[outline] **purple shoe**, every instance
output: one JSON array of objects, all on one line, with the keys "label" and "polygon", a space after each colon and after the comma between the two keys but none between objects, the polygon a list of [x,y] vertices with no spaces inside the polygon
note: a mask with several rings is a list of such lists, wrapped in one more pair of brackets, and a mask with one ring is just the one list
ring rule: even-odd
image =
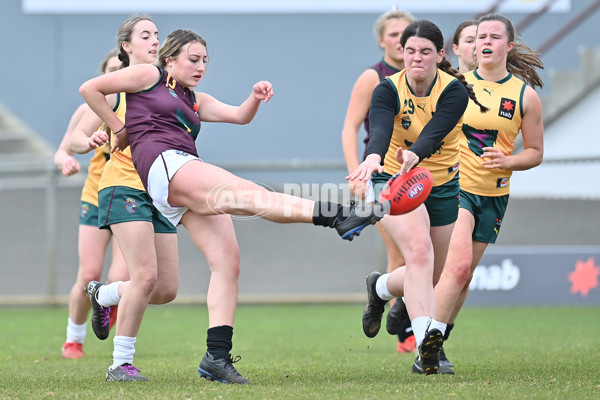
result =
[{"label": "purple shoe", "polygon": [[102,284],[96,281],[91,281],[86,286],[85,290],[92,306],[92,327],[95,334],[100,340],[104,340],[109,336],[110,328],[110,319],[111,307],[104,307],[99,304],[97,300],[97,293]]}]

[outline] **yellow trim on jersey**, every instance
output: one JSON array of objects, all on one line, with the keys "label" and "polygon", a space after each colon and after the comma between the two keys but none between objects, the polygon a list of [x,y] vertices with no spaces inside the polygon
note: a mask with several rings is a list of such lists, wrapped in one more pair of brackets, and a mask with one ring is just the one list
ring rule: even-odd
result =
[{"label": "yellow trim on jersey", "polygon": [[106,145],[95,149],[88,168],[88,174],[82,190],[81,200],[89,203],[98,206],[98,187],[105,165],[106,165],[109,153]]},{"label": "yellow trim on jersey", "polygon": [[479,102],[491,109],[486,113],[481,113],[478,106],[470,100],[463,118],[463,125],[460,137],[461,141],[461,172],[460,181],[461,189],[477,195],[494,197],[509,194],[511,171],[498,169],[489,169],[482,166],[482,147],[495,147],[501,150],[506,155],[510,155],[514,149],[514,143],[521,127],[523,106],[522,102],[524,91],[526,86],[524,82],[510,73],[506,78],[498,82],[492,82],[481,79],[476,70],[465,74],[466,81],[471,84]]},{"label": "yellow trim on jersey", "polygon": [[[419,136],[424,127],[431,119],[436,110],[439,98],[444,91],[456,78],[438,69],[437,75],[429,94],[425,97],[415,97],[406,80],[406,70],[401,71],[387,78],[395,87],[399,97],[400,111],[395,115],[394,129],[390,144],[384,160],[384,172],[394,175],[400,170],[401,165],[396,159],[396,151],[400,146],[404,149],[409,149]],[[419,166],[428,169],[432,174],[435,186],[440,186],[450,181],[457,173],[460,156],[459,151],[459,140],[458,136],[461,128],[461,121],[443,140],[431,156],[420,161]]]},{"label": "yellow trim on jersey", "polygon": [[[107,162],[99,184],[99,190],[109,187],[119,186],[123,186],[139,190],[145,190],[140,178],[133,164],[130,146],[123,151],[116,151],[112,153],[109,161]],[[118,99],[115,112],[121,121],[125,123],[126,104],[125,93],[120,93]],[[111,143],[114,143],[114,133],[111,133]]]}]

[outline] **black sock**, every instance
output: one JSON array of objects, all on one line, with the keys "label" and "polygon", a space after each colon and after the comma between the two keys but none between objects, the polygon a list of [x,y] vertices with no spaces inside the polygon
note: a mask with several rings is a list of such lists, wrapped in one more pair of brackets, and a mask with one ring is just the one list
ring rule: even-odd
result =
[{"label": "black sock", "polygon": [[446,330],[444,336],[444,341],[447,341],[449,337],[450,333],[450,332],[453,328],[454,327],[454,323],[450,324],[447,324]]},{"label": "black sock", "polygon": [[216,359],[225,359],[232,349],[232,343],[233,327],[224,325],[207,329],[207,351]]},{"label": "black sock", "polygon": [[401,333],[397,334],[398,338],[401,342],[403,342],[409,337],[413,335],[413,332],[410,319],[403,321],[402,325],[402,329]]},{"label": "black sock", "polygon": [[322,226],[334,228],[338,216],[343,215],[343,206],[336,203],[316,201],[313,212],[313,224],[318,226]]}]

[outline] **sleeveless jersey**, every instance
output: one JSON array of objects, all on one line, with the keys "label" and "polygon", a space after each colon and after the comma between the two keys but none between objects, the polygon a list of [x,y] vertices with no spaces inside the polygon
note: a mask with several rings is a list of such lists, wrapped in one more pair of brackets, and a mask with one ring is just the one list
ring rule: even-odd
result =
[{"label": "sleeveless jersey", "polygon": [[[396,159],[396,152],[398,148],[409,149],[419,136],[424,127],[431,119],[437,108],[437,103],[441,94],[456,78],[438,69],[436,78],[430,91],[426,97],[416,97],[413,93],[406,80],[406,69],[388,78],[398,93],[400,109],[395,117],[393,134],[384,161],[384,171],[393,175],[399,172],[401,165]],[[439,186],[451,180],[457,173],[460,156],[459,149],[459,135],[461,127],[461,120],[457,125],[451,130],[430,156],[420,161],[419,166],[428,169],[432,174],[435,186]]]},{"label": "sleeveless jersey", "polygon": [[[106,164],[99,184],[98,191],[109,187],[120,186],[132,188],[138,190],[145,190],[137,171],[133,165],[130,146],[123,151],[115,151],[111,156],[110,160]],[[122,122],[125,122],[125,117],[127,105],[125,93],[119,93],[117,97],[117,103],[114,108],[114,112]],[[111,139],[110,143],[114,143],[114,133],[111,133]]]},{"label": "sleeveless jersey", "polygon": [[[382,60],[368,69],[373,69],[377,72],[380,81],[381,81],[390,76],[400,71],[393,67],[388,64],[383,60]],[[367,109],[367,114],[365,115],[364,124],[364,128],[366,132],[366,135],[363,141],[365,145],[365,153],[366,151],[366,147],[371,137],[369,127],[369,113]],[[363,156],[363,161],[366,157],[366,152]]]},{"label": "sleeveless jersey", "polygon": [[478,106],[470,101],[464,115],[461,138],[461,172],[460,181],[461,189],[473,194],[484,196],[503,196],[510,192],[509,181],[512,171],[497,169],[488,169],[482,166],[482,160],[480,156],[483,152],[482,147],[495,147],[499,149],[506,155],[510,155],[514,149],[514,142],[520,130],[523,112],[522,101],[526,84],[521,80],[510,73],[506,78],[498,82],[491,82],[482,79],[475,70],[464,75],[468,83],[472,85],[477,98],[482,104],[491,109],[486,113],[480,113]]},{"label": "sleeveless jersey", "polygon": [[189,88],[184,88],[167,72],[160,67],[161,77],[157,84],[145,91],[136,93],[127,93],[127,108],[126,115],[127,127],[134,164],[145,187],[147,186],[147,179],[149,170],[153,163],[160,154],[167,150],[177,150],[197,156],[195,141],[200,129],[200,120],[197,110],[194,91]]},{"label": "sleeveless jersey", "polygon": [[109,150],[106,146],[102,146],[95,149],[88,168],[88,174],[81,193],[81,200],[94,205],[98,207],[98,186],[105,166],[110,156]]}]

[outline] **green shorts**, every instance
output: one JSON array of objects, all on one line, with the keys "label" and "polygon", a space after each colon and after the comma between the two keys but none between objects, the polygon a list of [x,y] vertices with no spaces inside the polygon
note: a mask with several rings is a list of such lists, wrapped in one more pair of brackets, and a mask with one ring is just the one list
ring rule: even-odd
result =
[{"label": "green shorts", "polygon": [[80,210],[79,221],[79,225],[98,226],[98,207],[88,202],[81,201]]},{"label": "green shorts", "polygon": [[473,240],[486,243],[495,243],[497,238],[508,203],[509,195],[499,196],[495,197],[475,195],[461,190],[460,195],[460,207],[469,211],[474,216],[475,224],[472,236]]},{"label": "green shorts", "polygon": [[176,229],[153,205],[149,195],[144,191],[122,186],[116,186],[103,189],[99,192],[99,197],[98,226],[103,229],[107,229],[111,225],[124,222],[137,221],[147,221],[153,223],[155,233],[177,233]]},{"label": "green shorts", "polygon": [[[458,172],[450,181],[440,186],[434,187],[424,203],[428,212],[431,226],[445,226],[453,223],[458,219],[459,199],[459,194],[460,190]],[[382,190],[386,182],[393,176],[385,172],[383,173],[373,173],[371,178],[374,186],[375,200],[377,201]]]}]

